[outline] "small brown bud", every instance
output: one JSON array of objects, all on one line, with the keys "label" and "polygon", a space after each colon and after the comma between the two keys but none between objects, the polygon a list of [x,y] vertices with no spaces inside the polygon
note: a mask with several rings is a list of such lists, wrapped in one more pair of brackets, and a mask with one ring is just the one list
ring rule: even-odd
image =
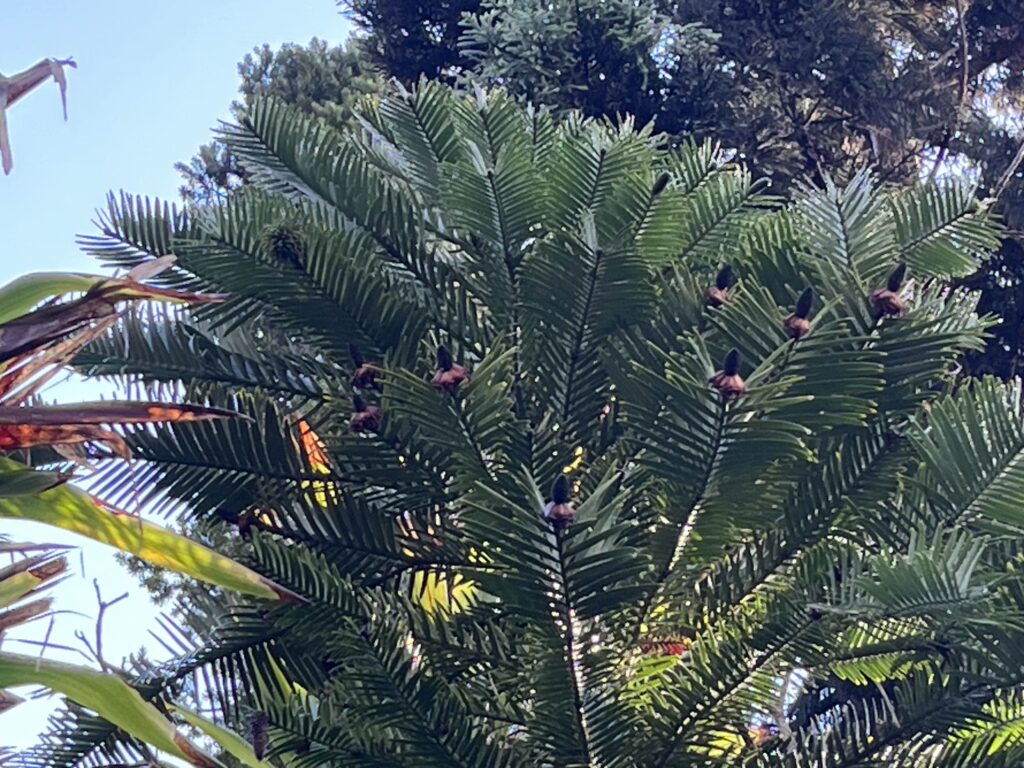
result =
[{"label": "small brown bud", "polygon": [[707,294],[707,300],[709,305],[713,307],[719,307],[726,303],[730,297],[729,287],[732,281],[733,273],[731,266],[727,265],[717,273],[715,284],[708,289]]},{"label": "small brown bud", "polygon": [[252,716],[250,723],[250,742],[252,746],[255,757],[260,761],[264,758],[269,741],[268,733],[269,719],[265,712],[259,711]]},{"label": "small brown bud", "polygon": [[351,381],[352,386],[362,389],[377,389],[376,380],[380,370],[369,364],[363,364],[354,371]]},{"label": "small brown bud", "polygon": [[568,503],[560,504],[556,504],[549,502],[544,509],[544,515],[546,520],[551,523],[556,530],[561,530],[575,521],[575,510],[572,504]]},{"label": "small brown bud", "polygon": [[551,495],[551,501],[544,508],[544,517],[556,531],[561,531],[575,520],[575,510],[571,502],[571,490],[568,478],[565,474],[560,474],[552,484]]},{"label": "small brown bud", "polygon": [[887,289],[873,291],[869,296],[869,300],[879,316],[902,316],[906,311],[906,306],[899,294]]},{"label": "small brown bud", "polygon": [[357,395],[353,397],[354,411],[350,418],[349,427],[352,432],[363,433],[376,432],[380,429],[381,415],[380,408],[372,405],[368,405]]},{"label": "small brown bud", "polygon": [[899,294],[906,272],[906,264],[901,264],[890,274],[885,288],[872,292],[869,297],[869,301],[875,309],[878,316],[900,316],[906,312],[906,306]]},{"label": "small brown bud", "polygon": [[244,541],[250,541],[252,538],[252,529],[255,522],[255,516],[254,512],[250,510],[246,510],[237,516],[236,520],[239,533],[241,537]]},{"label": "small brown bud", "polygon": [[807,335],[810,331],[810,321],[793,314],[786,318],[783,326],[792,339],[799,339]]},{"label": "small brown bud", "polygon": [[438,347],[437,352],[438,369],[431,381],[432,386],[436,389],[454,395],[462,383],[469,380],[471,376],[467,369],[454,363],[451,353],[444,345]]},{"label": "small brown bud", "polygon": [[439,370],[432,379],[431,384],[440,391],[444,391],[450,394],[455,394],[462,382],[470,380],[470,372],[465,368],[458,365],[453,365],[451,369],[444,371]]},{"label": "small brown bud", "polygon": [[723,366],[723,370],[718,372],[709,379],[709,384],[720,392],[726,400],[734,400],[746,394],[748,389],[744,379],[739,375],[740,355],[737,349],[733,349],[726,355]]},{"label": "small brown bud", "polygon": [[379,369],[374,365],[367,363],[359,348],[355,344],[350,344],[349,350],[355,369],[351,380],[352,386],[361,389],[376,389],[376,379],[379,373]]},{"label": "small brown bud", "polygon": [[728,289],[720,289],[715,286],[713,286],[707,290],[707,302],[709,306],[716,308],[720,307],[727,303],[730,297],[730,293]]},{"label": "small brown bud", "polygon": [[813,289],[808,287],[801,294],[796,303],[794,312],[784,321],[784,326],[788,334],[794,339],[799,339],[807,335],[810,331],[810,323],[808,319],[813,303],[814,296]]}]

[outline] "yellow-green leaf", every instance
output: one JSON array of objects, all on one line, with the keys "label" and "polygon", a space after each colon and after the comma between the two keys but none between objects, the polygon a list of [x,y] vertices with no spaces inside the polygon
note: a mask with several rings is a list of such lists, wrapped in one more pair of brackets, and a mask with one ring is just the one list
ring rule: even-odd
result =
[{"label": "yellow-green leaf", "polygon": [[6,688],[25,685],[41,685],[62,694],[82,706],[95,712],[122,730],[164,752],[202,768],[222,768],[222,764],[178,732],[172,723],[134,689],[118,677],[89,669],[55,661],[7,653],[0,653],[0,687]]},{"label": "yellow-green leaf", "polygon": [[169,710],[177,715],[190,725],[202,732],[242,763],[251,768],[271,768],[270,763],[258,759],[249,743],[237,734],[192,711],[177,705],[169,705]]},{"label": "yellow-green leaf", "polygon": [[5,608],[22,599],[48,582],[52,585],[58,577],[63,575],[67,569],[67,560],[63,557],[36,556],[20,560],[0,570],[0,608]]},{"label": "yellow-green leaf", "polygon": [[41,585],[41,580],[34,576],[31,572],[25,571],[0,580],[0,608],[6,608],[27,595]]},{"label": "yellow-green leaf", "polygon": [[86,292],[102,278],[92,275],[73,273],[35,273],[22,276],[0,287],[0,324],[27,313],[44,300],[70,293]]},{"label": "yellow-green leaf", "polygon": [[0,472],[0,496],[11,496],[30,495],[38,493],[61,484],[65,479],[57,473],[40,471],[30,469],[20,468],[14,471],[6,471]]},{"label": "yellow-green leaf", "polygon": [[[87,493],[71,485],[63,485],[32,496],[0,497],[0,518],[25,519],[50,525],[85,536],[133,555],[151,564],[238,592],[270,600],[301,601],[299,596],[228,557],[161,526],[133,515],[106,507]],[[12,471],[25,468],[12,460],[0,456],[0,471]]]}]

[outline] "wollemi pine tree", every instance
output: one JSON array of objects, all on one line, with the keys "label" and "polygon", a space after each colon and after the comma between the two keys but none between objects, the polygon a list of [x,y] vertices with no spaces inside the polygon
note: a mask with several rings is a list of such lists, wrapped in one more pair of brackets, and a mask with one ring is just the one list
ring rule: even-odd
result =
[{"label": "wollemi pine tree", "polygon": [[[230,302],[190,312],[135,314],[78,356],[81,370],[152,390],[184,388],[193,401],[246,413],[252,420],[159,425],[125,435],[140,464],[109,468],[99,486],[113,501],[141,491],[146,502],[239,543],[250,566],[306,599],[303,605],[232,604],[196,650],[137,684],[157,702],[187,682],[225,724],[252,731],[261,758],[286,766],[996,766],[1017,763],[1024,750],[1024,582],[1020,570],[1024,490],[1024,414],[1019,385],[957,379],[957,360],[985,336],[973,296],[946,281],[971,272],[998,244],[997,230],[967,189],[934,185],[883,195],[864,172],[845,188],[806,189],[784,205],[710,143],[665,149],[652,131],[524,110],[499,91],[467,97],[435,84],[366,107],[361,131],[345,135],[267,100],[223,136],[254,182],[222,206],[179,212],[131,198],[114,199],[88,249],[112,265],[131,266],[173,251],[179,259],[169,285],[231,294]],[[49,743],[22,758],[25,765],[104,763],[131,752],[114,728],[80,710],[57,723]]]}]

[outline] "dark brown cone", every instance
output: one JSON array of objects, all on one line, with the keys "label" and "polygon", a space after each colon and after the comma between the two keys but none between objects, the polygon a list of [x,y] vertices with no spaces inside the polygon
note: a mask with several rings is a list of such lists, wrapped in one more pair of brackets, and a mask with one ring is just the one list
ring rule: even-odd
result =
[{"label": "dark brown cone", "polygon": [[879,316],[902,316],[906,311],[906,306],[897,292],[885,288],[872,292],[869,297],[869,301],[876,311]]},{"label": "dark brown cone", "polygon": [[362,389],[369,389],[376,388],[376,379],[380,371],[373,365],[364,363],[357,368],[354,373],[351,380],[352,386]]},{"label": "dark brown cone", "polygon": [[795,314],[792,314],[785,319],[784,327],[790,337],[794,339],[799,339],[807,335],[810,331],[810,322],[806,318],[800,317]]},{"label": "dark brown cone", "polygon": [[431,381],[432,386],[439,391],[443,391],[451,394],[455,394],[462,383],[469,380],[471,376],[469,371],[465,368],[456,364],[452,364],[448,370],[440,369],[437,371]]},{"label": "dark brown cone", "polygon": [[707,290],[707,303],[712,307],[720,307],[730,300],[730,293],[727,288],[723,289],[716,286],[713,286]]}]

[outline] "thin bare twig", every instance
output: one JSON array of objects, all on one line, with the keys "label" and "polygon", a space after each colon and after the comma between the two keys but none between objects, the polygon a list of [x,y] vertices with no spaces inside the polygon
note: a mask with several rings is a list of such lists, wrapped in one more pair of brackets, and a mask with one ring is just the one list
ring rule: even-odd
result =
[{"label": "thin bare twig", "polygon": [[107,610],[119,603],[128,597],[128,592],[124,593],[110,601],[105,601],[102,596],[101,590],[97,579],[93,579],[93,584],[98,606],[98,611],[95,626],[95,638],[94,643],[90,642],[83,632],[77,630],[75,634],[79,640],[89,651],[96,662],[104,672],[124,672],[120,668],[106,661],[103,652],[103,623]]},{"label": "thin bare twig", "polygon": [[77,647],[51,642],[45,642],[37,640],[17,638],[9,641],[10,642],[30,646],[36,648],[41,648],[41,654],[47,650],[54,649],[77,654],[81,656],[87,661],[92,662],[93,658],[90,654]]},{"label": "thin bare twig", "polygon": [[1024,141],[1022,141],[1015,156],[1000,178],[991,196],[987,201],[990,206],[995,204],[999,199],[1014,175],[1024,161]]},{"label": "thin bare twig", "polygon": [[40,650],[40,657],[42,657],[50,643],[50,639],[55,625],[55,618],[51,613],[46,633],[45,633]]},{"label": "thin bare twig", "polygon": [[939,169],[944,161],[948,150],[949,143],[959,127],[968,105],[969,67],[969,46],[963,5],[961,0],[955,0],[959,40],[959,48],[961,61],[959,87],[958,103],[952,126],[946,127],[939,150],[928,177],[928,183],[934,182]]}]

